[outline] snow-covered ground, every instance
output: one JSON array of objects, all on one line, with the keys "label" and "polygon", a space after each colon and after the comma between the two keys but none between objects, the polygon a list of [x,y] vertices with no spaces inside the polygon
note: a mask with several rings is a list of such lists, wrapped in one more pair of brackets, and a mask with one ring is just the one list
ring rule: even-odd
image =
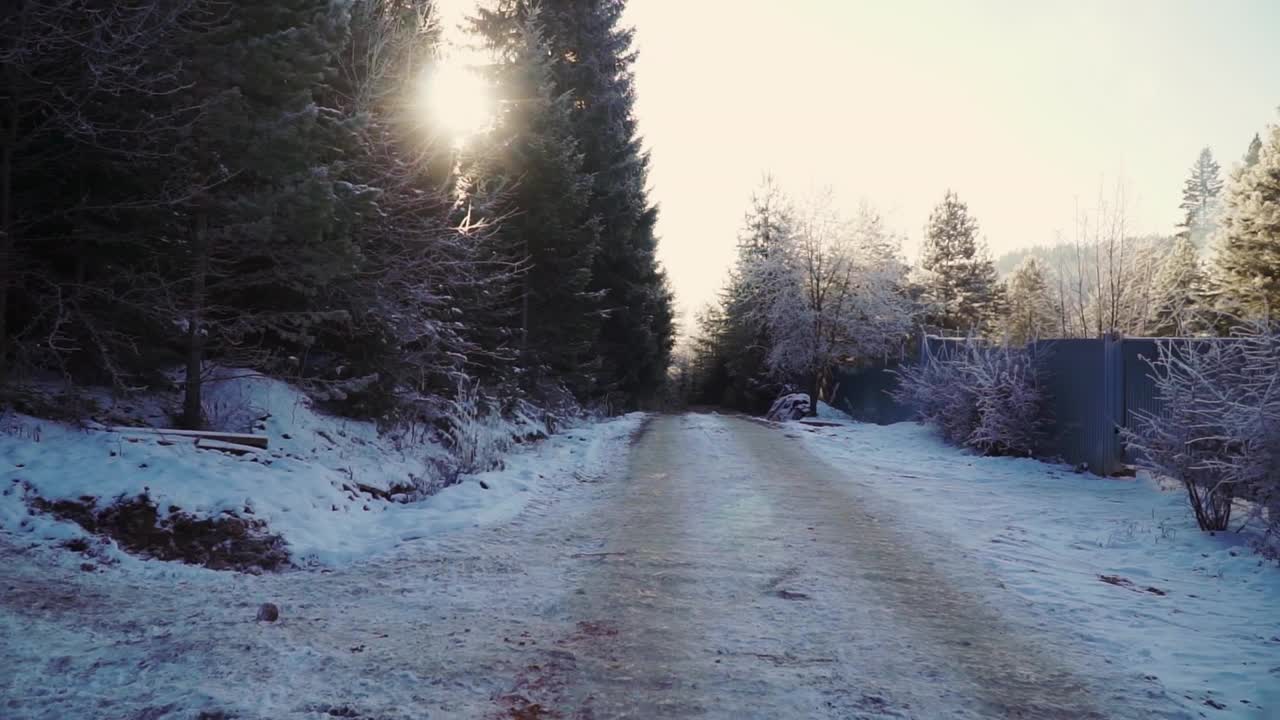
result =
[{"label": "snow-covered ground", "polygon": [[[0,545],[0,718],[219,718],[258,719],[555,717],[738,718],[1078,718],[1263,720],[1280,716],[1280,574],[1229,537],[1206,537],[1195,530],[1178,494],[1159,491],[1143,480],[1100,479],[1029,460],[979,458],[946,446],[921,425],[862,426],[820,407],[825,425],[772,425],[716,414],[656,417],[637,442],[640,415],[575,429],[515,453],[504,470],[474,477],[420,502],[297,516],[286,498],[256,501],[291,542],[309,542],[317,567],[255,576],[131,558],[81,571],[81,557],[55,545],[68,524],[15,512],[7,496]],[[320,461],[283,457],[257,478],[316,493],[344,476]],[[124,452],[186,462],[203,482],[218,482],[218,467],[236,475],[243,461],[179,446],[129,445]],[[65,474],[75,451],[110,466],[82,446],[98,434],[67,431]],[[57,461],[30,450],[9,460],[43,469],[32,477],[53,476]],[[189,503],[217,508],[174,479],[165,486]],[[279,604],[279,622],[254,622],[259,602]],[[386,476],[410,471],[389,460]],[[330,529],[308,531],[308,516]],[[57,435],[42,426],[40,444]]]},{"label": "snow-covered ground", "polygon": [[1192,712],[1215,718],[1280,718],[1280,569],[1259,559],[1235,534],[1208,535],[1199,531],[1180,491],[1159,488],[1150,478],[1120,479],[1073,473],[1071,468],[1024,459],[978,457],[945,445],[930,429],[914,422],[880,426],[850,422],[835,410],[820,408],[820,418],[845,422],[839,427],[787,426],[815,453],[837,468],[861,491],[877,494],[900,508],[900,520],[913,532],[940,537],[961,547],[1000,578],[1010,601],[1002,610],[1037,624],[1068,628],[1078,645],[1109,664],[1147,674]]},{"label": "snow-covered ground", "polygon": [[[173,506],[199,517],[217,517],[227,512],[266,522],[268,531],[284,536],[294,565],[332,567],[368,557],[425,535],[513,518],[551,472],[589,472],[602,464],[619,440],[628,437],[642,420],[640,415],[574,429],[536,445],[531,453],[518,448],[502,459],[502,469],[471,475],[442,491],[411,503],[396,493],[429,484],[446,452],[440,445],[408,434],[381,434],[374,424],[337,417],[318,411],[305,395],[283,382],[255,375],[245,375],[210,386],[208,406],[220,414],[218,425],[249,428],[269,438],[269,450],[237,456],[197,447],[192,438],[114,431],[92,421],[86,429],[12,413],[0,419],[0,531],[21,544],[60,543],[76,538],[89,539],[99,560],[137,564],[141,569],[165,573],[176,572],[168,563],[142,562],[123,553],[114,543],[102,546],[77,525],[29,509],[35,496],[51,501],[95,497],[100,508],[117,498],[147,494],[160,510]],[[142,399],[127,406],[129,417],[163,426],[163,417]],[[509,426],[499,430],[518,433],[524,428]]]}]

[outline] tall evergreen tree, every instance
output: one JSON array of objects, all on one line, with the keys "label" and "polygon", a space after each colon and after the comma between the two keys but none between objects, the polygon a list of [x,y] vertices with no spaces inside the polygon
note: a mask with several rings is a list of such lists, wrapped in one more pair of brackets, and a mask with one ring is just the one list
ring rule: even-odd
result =
[{"label": "tall evergreen tree", "polygon": [[547,382],[562,381],[583,400],[594,393],[600,364],[593,354],[603,316],[601,294],[590,287],[595,256],[599,251],[600,222],[588,211],[593,179],[584,169],[584,159],[572,120],[572,98],[556,88],[552,71],[555,57],[545,39],[542,13],[528,7],[516,17],[521,22],[517,32],[494,45],[500,60],[494,71],[502,109],[484,155],[470,172],[480,179],[475,189],[482,195],[500,193],[506,205],[498,235],[505,254],[523,259],[525,268],[514,304],[519,308],[518,331],[521,362],[529,373],[527,383],[530,390]]},{"label": "tall evergreen tree", "polygon": [[1007,341],[1016,345],[1022,345],[1034,340],[1052,336],[1058,326],[1055,304],[1050,292],[1046,270],[1034,256],[1027,256],[1006,282],[1004,317],[1004,331]]},{"label": "tall evergreen tree", "polygon": [[1247,168],[1254,166],[1259,161],[1262,145],[1260,134],[1255,133],[1247,149],[1244,159],[1244,166]]},{"label": "tall evergreen tree", "polygon": [[928,300],[933,307],[929,321],[939,330],[956,333],[986,332],[994,318],[999,298],[997,275],[984,243],[978,237],[978,223],[969,213],[967,205],[952,191],[947,191],[943,201],[932,211],[927,228],[921,265],[930,274],[927,283]]},{"label": "tall evergreen tree", "polygon": [[1188,237],[1180,237],[1175,240],[1173,248],[1163,259],[1154,280],[1151,325],[1151,333],[1158,336],[1175,336],[1195,334],[1205,330],[1208,319],[1205,314],[1206,276],[1200,260],[1198,248]]},{"label": "tall evergreen tree", "polygon": [[1257,163],[1238,169],[1226,194],[1216,262],[1216,283],[1226,309],[1234,313],[1251,317],[1276,316],[1280,311],[1280,124],[1270,127],[1260,142]]},{"label": "tall evergreen tree", "polygon": [[174,180],[192,189],[178,224],[159,228],[169,250],[166,276],[182,278],[164,306],[183,331],[186,363],[183,421],[191,427],[203,423],[201,384],[207,359],[283,370],[290,358],[302,359],[323,325],[349,322],[348,314],[322,303],[322,290],[355,271],[356,254],[350,233],[358,212],[373,200],[371,191],[341,180],[342,156],[354,144],[354,124],[358,121],[325,104],[348,27],[346,9],[324,0],[285,0],[269,3],[233,2],[194,40],[186,73],[189,103],[202,109],[174,169]]},{"label": "tall evergreen tree", "polygon": [[1218,196],[1224,184],[1219,175],[1221,166],[1213,159],[1210,149],[1206,147],[1200,153],[1184,185],[1180,207],[1184,212],[1184,219],[1180,226],[1179,237],[1186,237],[1198,245],[1202,245],[1213,231],[1218,207]]},{"label": "tall evergreen tree", "polygon": [[[656,259],[655,224],[658,210],[649,203],[646,190],[648,160],[637,135],[634,108],[632,31],[620,26],[625,0],[550,0],[541,4],[539,14],[550,56],[554,90],[569,97],[574,133],[583,156],[583,169],[594,179],[588,199],[588,214],[599,226],[599,247],[594,258],[591,287],[602,295],[606,314],[595,348],[603,363],[602,392],[620,392],[626,404],[634,404],[652,393],[665,377],[674,335],[671,292]],[[472,25],[493,48],[518,43],[519,27],[534,5],[526,0],[498,0],[493,6],[481,11]]]},{"label": "tall evergreen tree", "polygon": [[150,253],[149,239],[131,227],[141,207],[171,214],[173,199],[186,189],[164,185],[154,168],[160,158],[172,155],[193,114],[172,102],[183,83],[176,69],[193,31],[215,11],[214,3],[197,0],[157,0],[103,4],[89,0],[68,0],[61,2],[8,2],[0,13],[0,380],[12,362],[117,384],[134,384],[149,363],[137,362],[140,326],[135,322],[155,301],[130,283],[132,265]]},{"label": "tall evergreen tree", "polygon": [[753,196],[738,241],[738,259],[722,298],[724,322],[720,346],[728,373],[729,385],[722,402],[746,411],[761,412],[772,402],[777,385],[770,376],[765,357],[771,345],[766,325],[752,318],[756,310],[764,301],[758,288],[748,282],[745,273],[751,264],[765,259],[784,248],[796,231],[796,220],[791,203],[768,175]]}]

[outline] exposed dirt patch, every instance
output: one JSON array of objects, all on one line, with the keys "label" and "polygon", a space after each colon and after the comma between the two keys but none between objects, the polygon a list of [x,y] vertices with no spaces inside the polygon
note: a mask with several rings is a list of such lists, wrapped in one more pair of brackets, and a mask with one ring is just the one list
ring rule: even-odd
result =
[{"label": "exposed dirt patch", "polygon": [[1161,596],[1168,595],[1167,591],[1151,586],[1144,587],[1138,586],[1128,579],[1117,575],[1099,575],[1098,577],[1102,582],[1131,590],[1137,592],[1143,592]]},{"label": "exposed dirt patch", "polygon": [[[76,523],[89,532],[112,538],[128,552],[164,560],[176,560],[220,570],[256,572],[277,570],[289,562],[289,555],[282,536],[268,532],[265,521],[243,518],[230,514],[209,518],[198,518],[173,506],[163,515],[147,495],[139,495],[132,498],[122,498],[103,508],[97,507],[97,498],[86,496],[76,500],[49,501],[38,497],[28,502],[36,509]],[[67,542],[68,549],[86,551],[88,543],[74,540]]]}]

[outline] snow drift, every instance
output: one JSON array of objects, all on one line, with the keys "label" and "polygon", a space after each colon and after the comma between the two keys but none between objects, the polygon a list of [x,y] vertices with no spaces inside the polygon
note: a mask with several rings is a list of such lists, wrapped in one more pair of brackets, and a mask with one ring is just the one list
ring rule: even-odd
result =
[{"label": "snow drift", "polygon": [[[515,515],[546,475],[561,472],[591,472],[602,465],[641,423],[639,414],[597,424],[574,427],[532,448],[515,449],[492,471],[459,476],[458,483],[428,496],[449,453],[423,430],[381,434],[374,423],[333,417],[320,412],[306,396],[285,383],[252,373],[211,385],[211,401],[220,413],[219,425],[229,429],[249,429],[270,437],[267,451],[233,455],[198,447],[191,439],[112,431],[101,421],[78,427],[19,414],[7,414],[0,423],[0,465],[7,475],[0,490],[0,531],[32,543],[74,543],[104,562],[133,561],[120,546],[89,531],[100,523],[96,515],[86,524],[65,513],[41,512],[76,502],[100,510],[115,503],[144,501],[157,509],[160,523],[237,517],[240,525],[281,536],[293,563],[300,566],[344,564],[390,548],[403,541],[458,527],[498,521]],[[102,408],[97,416],[118,424],[123,414],[139,422],[160,422],[155,409],[144,401]],[[507,429],[515,438],[524,435],[514,424]]]}]

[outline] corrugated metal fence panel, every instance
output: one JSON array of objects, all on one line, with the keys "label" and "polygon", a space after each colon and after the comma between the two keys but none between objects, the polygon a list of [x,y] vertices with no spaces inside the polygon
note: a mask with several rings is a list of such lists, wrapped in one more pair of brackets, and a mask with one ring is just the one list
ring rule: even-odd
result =
[{"label": "corrugated metal fence panel", "polygon": [[1102,339],[1103,355],[1103,380],[1101,390],[1102,394],[1103,412],[1099,420],[1100,428],[1099,445],[1095,447],[1090,466],[1102,474],[1108,475],[1121,469],[1123,457],[1121,428],[1125,421],[1125,369],[1121,339],[1117,336]]},{"label": "corrugated metal fence panel", "polygon": [[1114,441],[1112,428],[1106,427],[1106,411],[1102,381],[1105,372],[1103,341],[1091,339],[1059,339],[1037,342],[1034,349],[1043,357],[1044,378],[1050,398],[1051,445],[1064,461],[1074,464],[1087,463],[1095,472],[1104,472],[1106,450]]},{"label": "corrugated metal fence panel", "polygon": [[[1121,342],[1124,366],[1124,426],[1131,430],[1135,429],[1135,413],[1139,412],[1150,413],[1158,416],[1163,414],[1164,408],[1157,395],[1155,382],[1153,377],[1154,371],[1149,361],[1159,358],[1158,340],[1150,339],[1126,339]],[[1127,462],[1135,459],[1132,452],[1126,449],[1124,455]]]},{"label": "corrugated metal fence panel", "polygon": [[892,372],[900,365],[896,361],[883,366],[859,368],[839,368],[834,376],[833,406],[847,413],[856,420],[884,425],[913,419],[914,410],[895,401],[889,394],[898,384],[897,376]]},{"label": "corrugated metal fence panel", "polygon": [[969,340],[962,338],[949,338],[934,336],[926,336],[923,341],[920,361],[924,361],[930,358],[945,357],[962,349]]},{"label": "corrugated metal fence panel", "polygon": [[[1160,343],[1173,342],[1179,347],[1204,347],[1208,341],[1183,339],[1104,339],[1048,339],[1033,344],[1033,350],[1042,357],[1044,378],[1050,398],[1050,446],[1059,458],[1073,464],[1087,463],[1090,470],[1103,475],[1118,471],[1124,462],[1134,460],[1123,444],[1119,427],[1134,428],[1134,412],[1163,413],[1148,360],[1158,357]],[[885,424],[911,419],[913,409],[900,406],[886,393],[897,384],[892,365],[861,369],[842,368],[837,374],[836,405],[857,419]],[[929,336],[921,345],[921,362],[956,351],[966,340]]]}]

